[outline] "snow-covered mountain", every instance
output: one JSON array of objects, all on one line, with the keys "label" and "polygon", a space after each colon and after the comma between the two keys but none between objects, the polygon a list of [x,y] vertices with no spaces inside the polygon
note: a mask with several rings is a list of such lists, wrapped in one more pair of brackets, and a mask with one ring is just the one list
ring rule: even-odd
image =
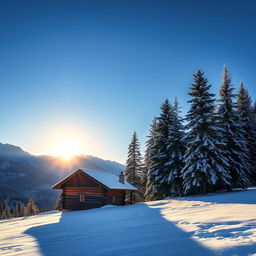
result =
[{"label": "snow-covered mountain", "polygon": [[43,208],[51,208],[55,202],[57,193],[51,190],[51,186],[64,177],[76,170],[80,168],[105,171],[114,173],[117,175],[124,169],[123,165],[114,161],[106,160],[93,156],[86,156],[82,155],[74,157],[71,162],[66,162],[57,157],[49,156],[36,156],[24,151],[19,147],[13,145],[0,143],[0,201],[9,198],[20,198],[31,197],[37,200]]},{"label": "snow-covered mountain", "polygon": [[56,211],[42,213],[35,216],[7,219],[0,221],[0,252],[1,256],[28,255],[39,256],[43,255],[52,256],[58,255],[67,256],[73,255],[100,256],[114,256],[118,255],[127,256],[153,256],[158,255],[167,256],[253,256],[256,252],[256,221],[255,217],[256,207],[256,188],[245,191],[237,191],[226,193],[216,193],[211,195],[181,198],[174,198],[170,200],[162,200],[126,206],[107,206],[97,209],[60,213]]},{"label": "snow-covered mountain", "polygon": [[12,159],[20,158],[24,157],[28,157],[30,154],[27,152],[23,151],[20,147],[9,144],[4,144],[0,143],[0,156]]}]

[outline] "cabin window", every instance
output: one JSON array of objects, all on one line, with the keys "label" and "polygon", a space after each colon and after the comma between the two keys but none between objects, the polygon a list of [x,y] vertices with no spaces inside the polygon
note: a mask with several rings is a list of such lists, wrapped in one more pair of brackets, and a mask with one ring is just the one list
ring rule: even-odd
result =
[{"label": "cabin window", "polygon": [[116,202],[116,196],[114,194],[112,197],[112,203],[115,204]]},{"label": "cabin window", "polygon": [[85,202],[85,194],[84,193],[80,193],[79,196],[79,202]]}]

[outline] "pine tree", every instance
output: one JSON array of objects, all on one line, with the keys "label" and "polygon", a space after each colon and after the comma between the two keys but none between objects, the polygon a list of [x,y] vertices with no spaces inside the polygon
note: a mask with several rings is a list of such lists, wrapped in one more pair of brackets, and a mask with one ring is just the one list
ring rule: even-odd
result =
[{"label": "pine tree", "polygon": [[249,166],[250,170],[249,172],[252,179],[255,176],[256,172],[256,131],[255,120],[253,116],[253,108],[251,105],[251,100],[248,92],[245,88],[242,81],[241,81],[240,86],[238,93],[237,104],[237,109],[240,116],[240,118],[242,122],[242,128],[244,132],[244,136],[249,152]]},{"label": "pine tree", "polygon": [[20,216],[28,216],[28,212],[27,207],[23,204],[25,203],[21,203],[20,210]]},{"label": "pine tree", "polygon": [[27,208],[27,212],[29,216],[32,215],[38,214],[39,213],[39,209],[34,200],[33,199],[29,199],[28,201]]},{"label": "pine tree", "polygon": [[140,151],[140,147],[136,132],[134,132],[132,138],[131,142],[128,149],[128,158],[126,162],[126,167],[124,172],[125,180],[129,183],[135,186],[140,186],[143,182],[143,160]]},{"label": "pine tree", "polygon": [[14,214],[14,208],[12,207],[9,208],[10,212],[10,217],[16,217],[14,216],[15,212]]},{"label": "pine tree", "polygon": [[147,180],[147,168],[145,164],[143,164],[142,169],[141,184],[141,188],[143,189],[141,189],[143,193],[145,192]]},{"label": "pine tree", "polygon": [[157,125],[157,118],[154,118],[150,126],[150,135],[148,136],[148,140],[146,141],[146,145],[144,161],[147,170],[148,172],[149,163],[150,165],[151,152],[153,148],[155,142],[155,138]]},{"label": "pine tree", "polygon": [[233,92],[235,90],[231,84],[231,78],[225,66],[224,68],[222,79],[222,83],[220,89],[220,103],[218,111],[219,118],[219,122],[223,130],[222,134],[227,148],[226,152],[230,166],[228,170],[231,177],[231,187],[239,187],[243,188],[247,187],[250,183],[248,175],[249,167],[248,162],[249,162],[247,145],[244,136],[244,132],[243,128],[242,121],[239,114],[237,113],[235,104],[233,100],[237,97]]},{"label": "pine tree", "polygon": [[3,219],[3,204],[0,200],[0,219]]},{"label": "pine tree", "polygon": [[161,111],[160,115],[156,120],[156,121],[153,133],[153,137],[148,140],[152,140],[153,144],[151,145],[149,150],[150,154],[148,161],[148,178],[145,196],[147,200],[160,199],[168,195],[169,191],[169,187],[168,183],[169,181],[170,167],[168,166],[170,157],[169,143],[169,139],[170,127],[173,121],[172,118],[172,113],[173,109],[169,101],[167,98],[161,106]]},{"label": "pine tree", "polygon": [[12,216],[16,217],[19,217],[19,213],[20,215],[19,210],[18,203],[16,203],[16,205],[14,207],[14,215]]},{"label": "pine tree", "polygon": [[253,168],[252,167],[251,180],[253,185],[256,185],[256,150],[256,115],[256,101],[255,101],[253,106],[251,106],[250,117],[251,126],[252,130],[252,139],[253,139],[251,143],[251,152],[250,150],[251,164]]},{"label": "pine tree", "polygon": [[206,193],[217,184],[229,184],[229,180],[230,176],[226,170],[228,165],[224,150],[225,146],[222,140],[221,135],[222,130],[221,130],[216,121],[215,101],[214,94],[209,92],[211,85],[208,84],[208,80],[204,77],[204,73],[199,70],[194,75],[194,83],[192,84],[191,91],[189,94],[192,98],[189,102],[191,105],[186,117],[188,123],[186,127],[188,131],[184,138],[187,143],[187,149],[184,157],[185,165],[182,171],[184,182],[184,187],[185,193]]},{"label": "pine tree", "polygon": [[5,201],[2,206],[2,211],[1,218],[3,219],[11,217],[10,216],[10,210],[8,205]]},{"label": "pine tree", "polygon": [[172,115],[173,121],[171,125],[170,124],[169,135],[169,140],[170,142],[168,146],[168,150],[170,153],[170,158],[168,164],[168,165],[170,169],[170,173],[168,179],[168,184],[170,185],[169,189],[170,195],[175,196],[182,196],[183,194],[183,185],[182,187],[183,180],[181,175],[181,171],[184,167],[184,163],[183,159],[185,150],[185,144],[182,140],[184,136],[184,128],[182,123],[182,119],[180,116],[179,105],[177,99],[178,98],[175,98],[173,110]]},{"label": "pine tree", "polygon": [[150,126],[150,133],[146,142],[146,146],[145,153],[144,163],[146,171],[147,178],[146,183],[145,197],[148,199],[150,199],[150,194],[151,196],[152,190],[151,192],[153,186],[152,182],[154,181],[154,176],[151,171],[152,169],[151,164],[153,164],[152,157],[154,155],[155,149],[154,147],[156,138],[157,124],[157,118],[154,118]]},{"label": "pine tree", "polygon": [[62,211],[63,209],[64,196],[62,192],[57,199],[55,209],[59,211]]},{"label": "pine tree", "polygon": [[22,203],[20,202],[16,203],[16,204],[14,208],[14,217],[20,217],[24,216],[24,212],[23,209],[24,207]]}]

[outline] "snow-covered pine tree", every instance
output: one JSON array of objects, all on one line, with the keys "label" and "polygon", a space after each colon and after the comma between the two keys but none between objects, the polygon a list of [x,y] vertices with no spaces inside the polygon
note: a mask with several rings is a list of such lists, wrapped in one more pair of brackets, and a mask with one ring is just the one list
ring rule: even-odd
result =
[{"label": "snow-covered pine tree", "polygon": [[150,199],[151,192],[152,188],[152,186],[151,186],[154,179],[154,177],[152,174],[151,169],[152,171],[151,164],[152,164],[151,157],[154,153],[155,138],[157,127],[157,118],[154,118],[150,126],[150,132],[148,138],[148,139],[146,142],[146,147],[145,151],[144,164],[147,176],[146,187],[145,191],[145,195],[144,195],[146,199]]},{"label": "snow-covered pine tree", "polygon": [[16,217],[20,217],[19,203],[16,203],[15,207],[14,208],[14,212],[13,216]]},{"label": "snow-covered pine tree", "polygon": [[153,137],[148,140],[152,139],[149,151],[150,152],[147,160],[148,164],[148,179],[145,196],[146,196],[146,200],[162,199],[163,197],[167,196],[169,192],[169,188],[168,181],[170,170],[168,164],[169,164],[170,154],[168,150],[169,140],[169,132],[170,126],[173,122],[172,118],[172,114],[173,108],[167,98],[161,106],[161,111],[160,116],[156,120],[156,121],[153,133]]},{"label": "snow-covered pine tree", "polygon": [[34,215],[39,213],[39,209],[34,200],[33,199],[30,199],[28,200],[27,209],[29,217],[30,215]]},{"label": "snow-covered pine tree", "polygon": [[0,200],[0,219],[3,219],[3,204]]},{"label": "snow-covered pine tree", "polygon": [[144,163],[142,167],[142,171],[141,182],[141,189],[143,193],[145,192],[147,180],[147,168],[145,164],[145,160]]},{"label": "snow-covered pine tree", "polygon": [[155,130],[156,132],[157,122],[157,118],[154,118],[150,126],[150,130],[149,134],[148,139],[146,142],[146,146],[145,153],[144,162],[147,170],[150,162],[150,157],[152,149],[154,144],[154,139],[155,141],[154,137],[156,133]]},{"label": "snow-covered pine tree", "polygon": [[59,195],[56,201],[55,209],[59,211],[62,211],[63,209],[64,198],[64,194],[62,193],[60,194]]},{"label": "snow-covered pine tree", "polygon": [[204,73],[199,69],[194,75],[194,82],[191,87],[191,92],[188,94],[193,98],[188,101],[191,105],[186,117],[187,123],[186,127],[187,129],[187,133],[184,138],[186,142],[187,147],[184,158],[185,165],[182,171],[184,190],[186,194],[195,193],[206,193],[217,184],[229,184],[230,177],[227,171],[228,162],[225,156],[225,146],[222,140],[221,135],[222,130],[220,129],[216,120],[215,101],[214,94],[210,93],[211,85],[208,84],[208,80],[204,77]]},{"label": "snow-covered pine tree", "polygon": [[251,100],[248,92],[245,88],[243,84],[241,81],[238,93],[237,104],[237,110],[240,115],[240,117],[242,121],[242,128],[244,132],[244,137],[246,140],[249,152],[249,157],[250,161],[249,164],[250,170],[250,174],[251,178],[255,177],[256,173],[256,124],[255,120],[253,116],[253,108],[251,104]]},{"label": "snow-covered pine tree", "polygon": [[179,104],[176,97],[175,99],[172,113],[173,119],[171,126],[170,124],[169,133],[169,141],[168,150],[170,154],[170,158],[168,164],[170,171],[168,179],[169,189],[169,194],[173,196],[183,196],[183,184],[182,186],[183,180],[181,175],[181,171],[184,166],[184,162],[185,144],[182,140],[185,134],[184,131],[184,127],[182,123],[182,119],[180,116]]},{"label": "snow-covered pine tree", "polygon": [[1,219],[9,218],[10,216],[10,209],[7,203],[5,201],[3,204],[2,202],[1,211]]},{"label": "snow-covered pine tree", "polygon": [[124,172],[125,180],[126,181],[131,184],[135,186],[140,186],[143,182],[143,160],[142,156],[140,152],[140,147],[136,132],[134,132],[132,138],[131,142],[128,148],[128,157],[126,163],[126,167]]},{"label": "snow-covered pine tree", "polygon": [[[254,138],[256,141],[256,100],[251,108],[250,117],[252,128],[252,133],[254,134]],[[252,159],[252,163],[255,168],[256,168],[256,151],[255,146],[254,148],[251,153],[252,153],[251,157]],[[254,170],[251,174],[251,180],[253,185],[256,185],[256,171]]]},{"label": "snow-covered pine tree", "polygon": [[22,202],[18,202],[16,206],[17,208],[16,207],[17,213],[17,217],[25,216],[24,215],[24,204]]},{"label": "snow-covered pine tree", "polygon": [[27,207],[23,204],[25,203],[21,203],[20,210],[20,216],[27,216]]},{"label": "snow-covered pine tree", "polygon": [[235,104],[233,100],[237,97],[233,92],[234,88],[231,84],[231,79],[229,74],[225,65],[222,77],[222,83],[220,87],[220,104],[218,110],[218,117],[220,125],[223,130],[222,135],[225,143],[227,147],[226,153],[228,158],[229,166],[228,170],[231,177],[231,188],[236,187],[246,188],[250,184],[248,172],[249,170],[249,165],[248,150],[244,134],[242,122],[239,114],[237,113]]}]

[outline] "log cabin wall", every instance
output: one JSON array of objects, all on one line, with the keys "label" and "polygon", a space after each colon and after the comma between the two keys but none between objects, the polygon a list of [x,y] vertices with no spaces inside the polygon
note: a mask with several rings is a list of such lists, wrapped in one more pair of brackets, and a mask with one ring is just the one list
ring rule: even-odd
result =
[{"label": "log cabin wall", "polygon": [[79,210],[97,208],[109,204],[116,205],[120,206],[125,204],[125,192],[122,190],[109,190],[104,187],[100,184],[91,179],[86,175],[80,174],[73,177],[69,180],[63,185],[63,209],[68,210]]},{"label": "log cabin wall", "polygon": [[114,205],[121,206],[125,204],[125,194],[123,190],[110,190],[106,192],[106,204],[110,204]]},{"label": "log cabin wall", "polygon": [[[78,210],[96,208],[100,207],[104,205],[109,204],[120,206],[124,205],[125,203],[124,191],[122,191],[116,190],[118,191],[112,190],[106,191],[105,189],[101,188],[76,187],[65,187],[63,191],[64,200],[63,205],[64,203],[63,208],[69,210]],[[81,199],[81,195],[83,195],[82,197]],[[82,201],[80,200],[83,199]]]},{"label": "log cabin wall", "polygon": [[63,187],[63,209],[70,210],[79,210],[95,208],[100,207],[104,205],[105,198],[103,189],[100,184],[91,179],[86,175],[82,173],[79,173],[73,177],[66,182]]},{"label": "log cabin wall", "polygon": [[69,210],[78,210],[96,208],[105,205],[105,198],[104,191],[100,188],[96,188],[76,187],[67,187],[65,188],[64,189],[64,197],[63,208]]}]

